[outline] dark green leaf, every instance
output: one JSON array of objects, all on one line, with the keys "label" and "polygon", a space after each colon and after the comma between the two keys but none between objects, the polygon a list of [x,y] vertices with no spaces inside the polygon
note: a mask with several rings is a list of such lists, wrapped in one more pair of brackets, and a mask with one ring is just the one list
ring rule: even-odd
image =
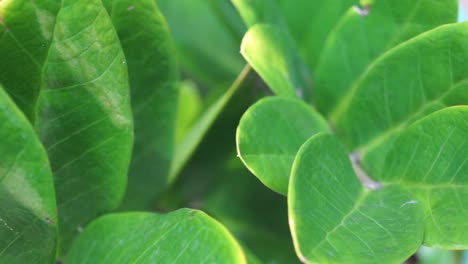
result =
[{"label": "dark green leaf", "polygon": [[64,0],[58,14],[52,43],[48,52],[48,56],[43,68],[43,81],[37,107],[36,127],[47,150],[53,171],[57,196],[60,225],[60,249],[62,254],[66,251],[71,240],[86,223],[103,212],[110,211],[118,206],[124,193],[133,139],[133,130],[129,94],[127,71],[124,55],[110,19],[100,0]]},{"label": "dark green leaf", "polygon": [[[190,76],[206,85],[210,89],[215,89],[220,86],[224,90],[243,68],[243,60],[239,53],[239,45],[242,34],[238,32],[237,28],[242,26],[242,21],[238,17],[234,29],[223,19],[224,14],[220,14],[218,10],[214,8],[212,1],[202,0],[156,0],[168,22],[170,30],[174,37],[177,47],[179,62],[183,70],[187,72]],[[222,11],[233,14],[233,8],[228,5],[223,6],[231,9]],[[226,1],[224,0],[212,0],[215,1]]]},{"label": "dark green leaf", "polygon": [[422,206],[418,203],[414,203],[411,194],[398,186],[386,186],[376,190],[368,190],[363,187],[354,174],[351,165],[344,148],[334,136],[322,133],[311,137],[300,149],[294,162],[289,189],[288,198],[290,225],[297,253],[303,262],[327,263],[401,263],[417,250],[423,239],[423,221]]},{"label": "dark green leaf", "polygon": [[95,262],[94,263],[220,263],[246,263],[244,255],[239,245],[228,231],[220,224],[202,212],[188,209],[183,209],[164,215],[148,213],[128,213],[107,215],[98,219],[90,224],[74,243],[67,260],[70,264]]},{"label": "dark green leaf", "polygon": [[52,175],[46,153],[29,122],[0,86],[0,145],[0,202],[0,263],[51,263],[55,256],[55,251],[57,231],[57,221],[55,197],[53,186]]},{"label": "dark green leaf", "polygon": [[335,0],[321,1],[299,0],[279,0],[280,8],[290,32],[296,42],[302,58],[308,66],[313,74],[326,42],[329,33],[333,30],[340,18],[345,12],[347,8],[349,8],[358,1],[356,0]]},{"label": "dark green leaf", "polygon": [[[345,95],[350,92],[353,84],[363,74],[367,74],[375,65],[369,66],[379,56],[394,46],[414,36],[437,26],[447,23],[451,23],[456,21],[457,4],[455,0],[438,1],[428,0],[413,1],[409,0],[378,0],[369,5],[364,5],[360,7],[355,6],[349,9],[329,36],[319,61],[314,79],[315,102],[319,110],[327,114],[333,112]],[[412,84],[409,78],[419,75],[412,74],[405,70],[408,80],[402,83]],[[426,59],[431,59],[430,52],[420,51]],[[407,67],[413,67],[417,60],[411,63],[405,62]],[[389,82],[388,86],[393,88],[394,84]],[[386,69],[392,74],[392,70]],[[405,87],[400,83],[399,87]]]},{"label": "dark green leaf", "polygon": [[153,0],[132,1],[128,0],[107,0],[109,13],[120,40],[128,66],[135,136],[127,189],[122,207],[128,209],[147,208],[156,196],[167,187],[170,166],[173,154],[175,138],[175,124],[178,93],[177,77],[178,73],[175,63],[174,51],[166,23]]},{"label": "dark green leaf", "polygon": [[250,67],[246,65],[237,78],[226,92],[223,94],[202,113],[199,118],[186,134],[184,138],[180,141],[176,147],[175,153],[170,173],[170,180],[174,180],[203,138],[218,116],[229,102],[232,97],[241,86],[244,81],[248,76],[250,72]]},{"label": "dark green leaf", "polygon": [[290,170],[295,156],[301,145],[311,136],[316,133],[328,131],[328,126],[325,120],[311,107],[300,100],[277,97],[270,97],[261,100],[252,106],[243,116],[239,124],[236,137],[239,156],[249,170],[271,189],[284,195],[287,194]]}]

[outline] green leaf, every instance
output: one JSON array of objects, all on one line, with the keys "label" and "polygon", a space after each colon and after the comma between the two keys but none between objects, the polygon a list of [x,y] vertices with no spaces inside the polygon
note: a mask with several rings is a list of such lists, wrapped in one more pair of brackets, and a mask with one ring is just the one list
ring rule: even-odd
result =
[{"label": "green leaf", "polygon": [[[156,0],[168,22],[171,33],[174,37],[177,48],[179,63],[182,69],[186,72],[194,79],[201,82],[205,85],[212,89],[219,87],[225,88],[231,80],[235,79],[237,75],[242,69],[244,63],[239,53],[239,44],[241,39],[242,33],[238,32],[238,27],[242,27],[242,21],[237,17],[234,28],[229,23],[225,23],[224,14],[220,14],[219,10],[215,9],[212,1],[202,0]],[[232,6],[223,5],[231,9],[223,11],[232,15],[234,10]],[[225,2],[225,0],[212,0],[218,2],[220,1]]]},{"label": "green leaf", "polygon": [[72,239],[86,223],[97,216],[118,206],[124,193],[133,140],[133,128],[128,85],[127,68],[120,44],[109,17],[100,0],[64,0],[57,17],[53,40],[50,46],[47,59],[43,66],[42,87],[37,106],[36,128],[47,150],[55,180],[60,226],[60,254],[65,253]]},{"label": "green leaf", "polygon": [[411,193],[398,186],[384,186],[376,190],[365,189],[354,175],[353,170],[344,148],[334,136],[322,133],[312,137],[301,147],[294,162],[289,188],[288,201],[290,225],[297,254],[303,262],[324,263],[400,263],[417,250],[423,239],[423,221],[422,206],[418,203],[413,203]]},{"label": "green leaf", "polygon": [[366,72],[355,84],[342,105],[332,116],[332,121],[335,125],[337,134],[343,139],[347,148],[356,150],[363,155],[364,162],[370,174],[378,174],[383,165],[383,160],[397,133],[419,118],[447,106],[468,103],[468,64],[466,60],[468,52],[468,23],[459,23],[440,27],[410,40],[387,52],[369,67]]},{"label": "green leaf", "polygon": [[468,247],[468,231],[466,227],[466,221],[468,213],[465,203],[468,199],[468,106],[457,106],[438,111],[413,124],[400,135],[389,152],[381,175],[373,175],[375,179],[380,180],[388,185],[397,184],[406,187],[423,206],[425,211],[425,226],[424,241],[425,245],[449,249],[463,249]]},{"label": "green leaf", "polygon": [[0,56],[2,63],[0,63],[0,81],[13,100],[31,121],[34,121],[36,103],[42,84],[42,67],[46,59],[48,51],[53,35],[55,23],[55,19],[60,6],[60,1],[42,1],[10,0],[0,1]]},{"label": "green leaf", "polygon": [[1,86],[0,87],[0,148],[1,157],[0,163],[0,258],[2,263],[50,263],[54,260],[57,232],[57,220],[55,198],[52,175],[46,153],[29,122],[8,96]]},{"label": "green leaf", "polygon": [[310,87],[310,80],[307,69],[300,59],[293,43],[287,34],[277,26],[264,24],[257,24],[249,29],[243,39],[241,47],[241,53],[254,70],[258,73],[274,93],[281,96],[290,97],[309,97]]},{"label": "green leaf", "polygon": [[311,136],[316,133],[328,131],[328,126],[326,121],[311,107],[300,100],[280,97],[269,97],[259,101],[248,109],[241,119],[238,127],[236,137],[238,152],[241,159],[249,170],[263,182],[267,186],[273,190],[284,195],[287,195],[289,176],[292,164],[296,154],[302,144]]},{"label": "green leaf", "polygon": [[134,124],[135,139],[126,193],[122,207],[127,209],[148,208],[155,197],[167,187],[169,172],[175,141],[175,125],[179,86],[177,85],[178,71],[176,64],[173,46],[165,20],[153,0],[134,1],[126,0],[107,0],[109,13],[122,45],[128,67]]},{"label": "green leaf", "polygon": [[79,237],[74,244],[67,259],[69,264],[94,262],[99,263],[202,263],[246,263],[244,255],[240,247],[229,232],[220,224],[202,212],[188,209],[182,209],[168,214],[162,215],[150,213],[127,213],[106,215],[91,223]]},{"label": "green leaf", "polygon": [[356,2],[351,0],[316,1],[304,0],[233,0],[232,2],[240,14],[247,26],[251,27],[259,23],[263,23],[274,24],[289,33],[290,37],[297,46],[298,53],[306,64],[310,73],[314,69],[323,48],[326,38],[346,9]]},{"label": "green leaf", "polygon": [[[425,0],[416,1],[400,0],[378,0],[369,5],[364,5],[360,7],[354,6],[347,11],[328,38],[321,55],[314,77],[315,102],[319,110],[327,114],[333,112],[345,95],[350,92],[353,84],[363,74],[368,74],[375,66],[370,64],[382,54],[394,46],[407,40],[416,35],[443,24],[455,22],[457,14],[457,5],[456,0],[439,1]],[[421,51],[424,57],[430,59],[429,53]],[[405,66],[415,68],[414,61]],[[406,76],[410,78],[416,76],[407,72]],[[405,83],[411,83],[408,79]],[[339,78],[335,77],[339,73]]]}]

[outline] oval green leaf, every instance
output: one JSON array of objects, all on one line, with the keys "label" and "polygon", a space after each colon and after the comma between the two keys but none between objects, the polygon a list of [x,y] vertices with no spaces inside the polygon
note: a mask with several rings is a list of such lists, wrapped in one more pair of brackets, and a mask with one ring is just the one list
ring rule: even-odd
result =
[{"label": "oval green leaf", "polygon": [[132,1],[128,0],[107,0],[108,10],[122,45],[128,67],[135,136],[126,194],[124,198],[122,207],[127,209],[148,208],[157,195],[167,187],[170,166],[173,154],[175,135],[175,124],[178,95],[178,85],[176,85],[178,72],[175,59],[175,53],[166,23],[158,8],[153,0]]},{"label": "oval green leaf", "polygon": [[55,257],[55,249],[57,237],[57,220],[55,198],[51,171],[46,153],[28,120],[0,86],[0,147],[1,158],[0,165],[0,263],[52,263]]},{"label": "oval green leaf", "polygon": [[[324,46],[314,77],[314,88],[315,94],[314,101],[320,111],[327,114],[333,111],[351,88],[353,84],[364,72],[368,71],[368,66],[379,56],[394,46],[416,35],[443,24],[455,22],[457,14],[457,0],[438,1],[428,0],[415,1],[409,0],[379,0],[361,7],[355,6],[351,7],[338,23],[334,30],[330,34]],[[408,80],[415,75],[407,74]],[[420,52],[428,57],[428,53]],[[339,73],[339,78],[335,77]]]},{"label": "oval green leaf", "polygon": [[186,209],[181,209],[171,213],[162,215],[150,213],[127,213],[106,215],[92,222],[76,240],[67,259],[67,263],[74,264],[94,262],[99,263],[230,263],[246,263],[245,257],[239,245],[225,227],[201,211]]},{"label": "oval green leaf", "polygon": [[237,131],[236,137],[238,153],[239,156],[246,166],[260,181],[273,190],[284,195],[287,194],[290,170],[295,156],[301,145],[311,136],[316,133],[328,131],[328,126],[326,121],[310,106],[298,99],[292,99],[280,97],[269,97],[259,101],[248,109],[241,119]]},{"label": "oval green leaf", "polygon": [[58,14],[53,38],[43,70],[43,81],[37,106],[36,128],[47,150],[55,180],[60,224],[60,254],[66,252],[70,242],[81,227],[97,216],[118,206],[124,193],[133,140],[133,130],[128,83],[127,68],[119,40],[101,0],[63,0],[61,8]]},{"label": "oval green leaf", "polygon": [[257,24],[249,29],[242,40],[241,48],[241,52],[245,59],[262,78],[265,82],[276,95],[288,97],[309,97],[309,92],[311,87],[310,80],[307,69],[299,57],[294,45],[287,33],[278,26],[263,24]]},{"label": "oval green leaf", "polygon": [[310,138],[299,150],[292,169],[288,198],[290,225],[297,254],[304,263],[401,263],[417,250],[423,240],[422,207],[419,203],[414,203],[411,194],[398,186],[385,186],[375,190],[365,189],[357,179],[344,148],[334,136],[325,133],[321,133]]}]

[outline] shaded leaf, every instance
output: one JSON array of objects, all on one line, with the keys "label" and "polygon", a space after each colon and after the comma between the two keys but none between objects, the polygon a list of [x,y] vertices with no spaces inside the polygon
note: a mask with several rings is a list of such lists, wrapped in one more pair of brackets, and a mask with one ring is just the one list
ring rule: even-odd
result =
[{"label": "shaded leaf", "polygon": [[300,149],[294,162],[288,194],[288,205],[291,231],[293,236],[297,254],[303,262],[326,263],[401,263],[417,250],[423,239],[423,221],[422,206],[417,203],[407,203],[413,200],[411,194],[398,186],[386,186],[376,190],[365,189],[357,179],[354,173],[344,148],[334,136],[322,133],[310,138]]},{"label": "shaded leaf", "polygon": [[38,101],[36,127],[47,150],[55,180],[60,226],[60,255],[65,253],[73,237],[78,233],[78,229],[103,212],[110,211],[118,206],[124,193],[133,139],[133,129],[128,85],[127,68],[120,44],[109,17],[100,0],[64,0],[58,14],[52,43],[49,50],[47,59],[43,67],[42,88]]},{"label": "shaded leaf", "polygon": [[220,224],[210,217],[199,211],[187,209],[181,209],[171,213],[163,215],[148,213],[127,213],[107,215],[96,220],[90,224],[78,238],[74,244],[67,259],[67,263],[86,263],[91,260],[98,263],[114,262],[129,263],[230,263],[247,263],[240,247],[229,232]]},{"label": "shaded leaf", "polygon": [[[368,74],[375,65],[369,66],[379,56],[394,46],[407,40],[416,35],[443,24],[455,22],[457,9],[456,0],[439,1],[425,0],[416,1],[402,0],[379,0],[361,7],[352,6],[341,19],[334,30],[330,34],[320,58],[314,78],[314,90],[316,95],[314,99],[318,109],[327,114],[334,111],[345,95],[349,94],[353,84],[363,74]],[[429,53],[420,51],[426,58],[430,58]],[[414,67],[415,62],[409,64],[405,61],[407,67]],[[407,77],[415,76],[407,72]],[[408,79],[405,83],[411,83]],[[394,85],[389,82],[389,86]]]},{"label": "shaded leaf", "polygon": [[57,220],[55,198],[52,175],[46,153],[29,122],[8,96],[0,85],[0,138],[0,150],[1,156],[0,165],[0,258],[2,263],[50,263],[54,260],[57,235]]},{"label": "shaded leaf", "polygon": [[310,87],[310,80],[307,70],[295,50],[295,46],[290,40],[286,32],[275,26],[264,24],[257,24],[249,29],[242,41],[241,52],[245,59],[267,84],[274,93],[281,96],[290,97],[309,97]]},{"label": "shaded leaf", "polygon": [[188,160],[205,135],[208,130],[236,92],[242,85],[244,81],[248,76],[250,72],[250,68],[247,64],[237,78],[225,93],[224,93],[202,113],[195,123],[186,134],[183,140],[180,141],[176,147],[175,153],[170,173],[170,181],[174,180]]},{"label": "shaded leaf", "polygon": [[148,208],[155,197],[167,187],[169,172],[175,141],[175,127],[179,85],[176,84],[178,75],[173,46],[165,20],[153,0],[134,1],[126,0],[107,0],[109,7],[107,8],[122,45],[128,67],[134,124],[135,137],[126,194],[121,207],[127,209]]},{"label": "shaded leaf", "polygon": [[[243,61],[239,53],[239,45],[242,35],[238,31],[237,27],[243,27],[240,18],[237,18],[237,26],[233,29],[223,18],[224,14],[220,14],[218,9],[212,8],[215,6],[212,1],[200,0],[156,0],[168,22],[170,30],[175,40],[177,48],[179,63],[182,69],[189,74],[189,76],[205,85],[210,89],[220,88],[224,90],[231,80],[233,80],[242,69],[243,65]],[[224,7],[230,7],[231,10],[222,10],[233,15],[234,9],[228,5],[224,5]],[[226,0],[224,0],[212,0],[218,2]]]},{"label": "shaded leaf", "polygon": [[269,97],[259,101],[248,109],[241,119],[238,127],[236,137],[238,152],[241,159],[249,170],[263,182],[267,186],[273,190],[284,195],[287,195],[289,176],[292,164],[296,154],[302,144],[311,136],[316,133],[328,131],[328,126],[325,120],[308,105],[297,99],[291,99],[279,97]]}]

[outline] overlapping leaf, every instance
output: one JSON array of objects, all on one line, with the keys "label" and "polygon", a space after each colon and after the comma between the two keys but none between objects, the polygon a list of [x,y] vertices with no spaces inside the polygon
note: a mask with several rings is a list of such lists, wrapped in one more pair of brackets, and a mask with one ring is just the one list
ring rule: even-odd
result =
[{"label": "overlapping leaf", "polygon": [[309,74],[314,69],[327,37],[330,31],[334,28],[335,24],[346,10],[356,2],[352,0],[315,1],[303,0],[233,0],[233,3],[248,27],[261,23],[274,24],[287,32],[295,44],[295,49],[290,51],[301,55],[302,59],[309,68]]},{"label": "overlapping leaf", "polygon": [[422,209],[419,204],[407,203],[413,200],[412,196],[401,187],[383,187],[378,190],[368,190],[363,187],[355,176],[345,150],[334,136],[322,133],[312,137],[301,147],[293,166],[288,196],[288,205],[291,229],[298,256],[304,261],[318,263],[400,263],[416,251],[423,239],[423,223]]},{"label": "overlapping leaf", "polygon": [[42,84],[42,77],[41,79],[43,65],[47,57],[48,50],[52,40],[57,14],[60,7],[60,1],[38,1],[10,0],[8,1],[0,1],[0,55],[2,63],[0,63],[0,81],[13,100],[31,121],[34,121],[36,103]]},{"label": "overlapping leaf", "polygon": [[0,258],[2,263],[50,263],[54,260],[57,235],[57,217],[54,191],[51,171],[45,150],[41,144],[28,120],[0,86],[0,147],[1,158],[0,164]]},{"label": "overlapping leaf", "polygon": [[255,175],[267,186],[273,190],[286,196],[287,192],[290,170],[295,156],[301,145],[311,136],[316,133],[321,132],[328,131],[328,126],[325,120],[309,106],[303,102],[297,99],[291,99],[279,97],[271,97],[261,100],[254,105],[245,113],[240,121],[237,131],[236,139],[239,156],[250,171]]},{"label": "overlapping leaf", "polygon": [[183,209],[164,215],[148,213],[127,213],[108,215],[98,219],[91,223],[78,238],[74,244],[67,259],[67,263],[86,263],[90,261],[98,263],[209,263],[246,263],[245,257],[240,247],[229,232],[220,224],[202,212],[188,209]]},{"label": "overlapping leaf", "polygon": [[345,145],[350,149],[355,149],[362,153],[364,164],[370,174],[378,174],[383,165],[383,160],[398,131],[420,118],[434,111],[448,106],[468,103],[468,84],[467,80],[468,72],[468,23],[461,23],[443,26],[423,34],[389,51],[375,62],[357,82],[341,107],[332,116],[332,121],[335,125],[337,133],[344,141]]},{"label": "overlapping leaf", "polygon": [[175,62],[175,49],[173,48],[166,23],[155,4],[154,0],[146,0],[137,2],[126,0],[106,0],[107,8],[119,37],[125,56],[125,62],[128,66],[135,136],[127,189],[122,207],[128,209],[145,208],[149,207],[155,196],[167,187],[169,172],[175,141],[175,124],[178,96],[178,85],[176,85],[178,72]]},{"label": "overlapping leaf", "polygon": [[387,156],[382,175],[370,175],[381,182],[381,187],[374,190],[364,189],[354,175],[345,150],[333,136],[324,134],[314,136],[301,147],[293,166],[288,199],[292,233],[298,254],[306,260],[330,263],[387,263],[400,262],[416,251],[421,243],[449,249],[459,249],[468,247],[468,234],[466,230],[467,211],[463,202],[467,199],[468,181],[468,106],[457,106],[438,111],[410,126],[399,135]]},{"label": "overlapping leaf", "polygon": [[310,78],[307,70],[295,50],[294,44],[290,39],[287,33],[278,26],[263,24],[257,24],[249,29],[243,39],[241,47],[241,53],[247,61],[263,79],[274,93],[280,96],[289,97],[310,97]]},{"label": "overlapping leaf", "polygon": [[[333,111],[339,104],[342,97],[346,95],[355,81],[364,73],[368,71],[370,64],[379,56],[394,46],[416,35],[440,25],[456,21],[457,4],[455,0],[440,1],[424,0],[419,1],[403,0],[378,0],[368,4],[364,4],[360,7],[356,6],[350,7],[347,13],[343,16],[329,36],[322,53],[314,77],[314,90],[316,95],[314,99],[318,109],[327,114]],[[429,57],[429,53],[421,52],[424,56]],[[408,77],[414,75],[408,73]],[[413,64],[405,64],[409,66]]]}]

